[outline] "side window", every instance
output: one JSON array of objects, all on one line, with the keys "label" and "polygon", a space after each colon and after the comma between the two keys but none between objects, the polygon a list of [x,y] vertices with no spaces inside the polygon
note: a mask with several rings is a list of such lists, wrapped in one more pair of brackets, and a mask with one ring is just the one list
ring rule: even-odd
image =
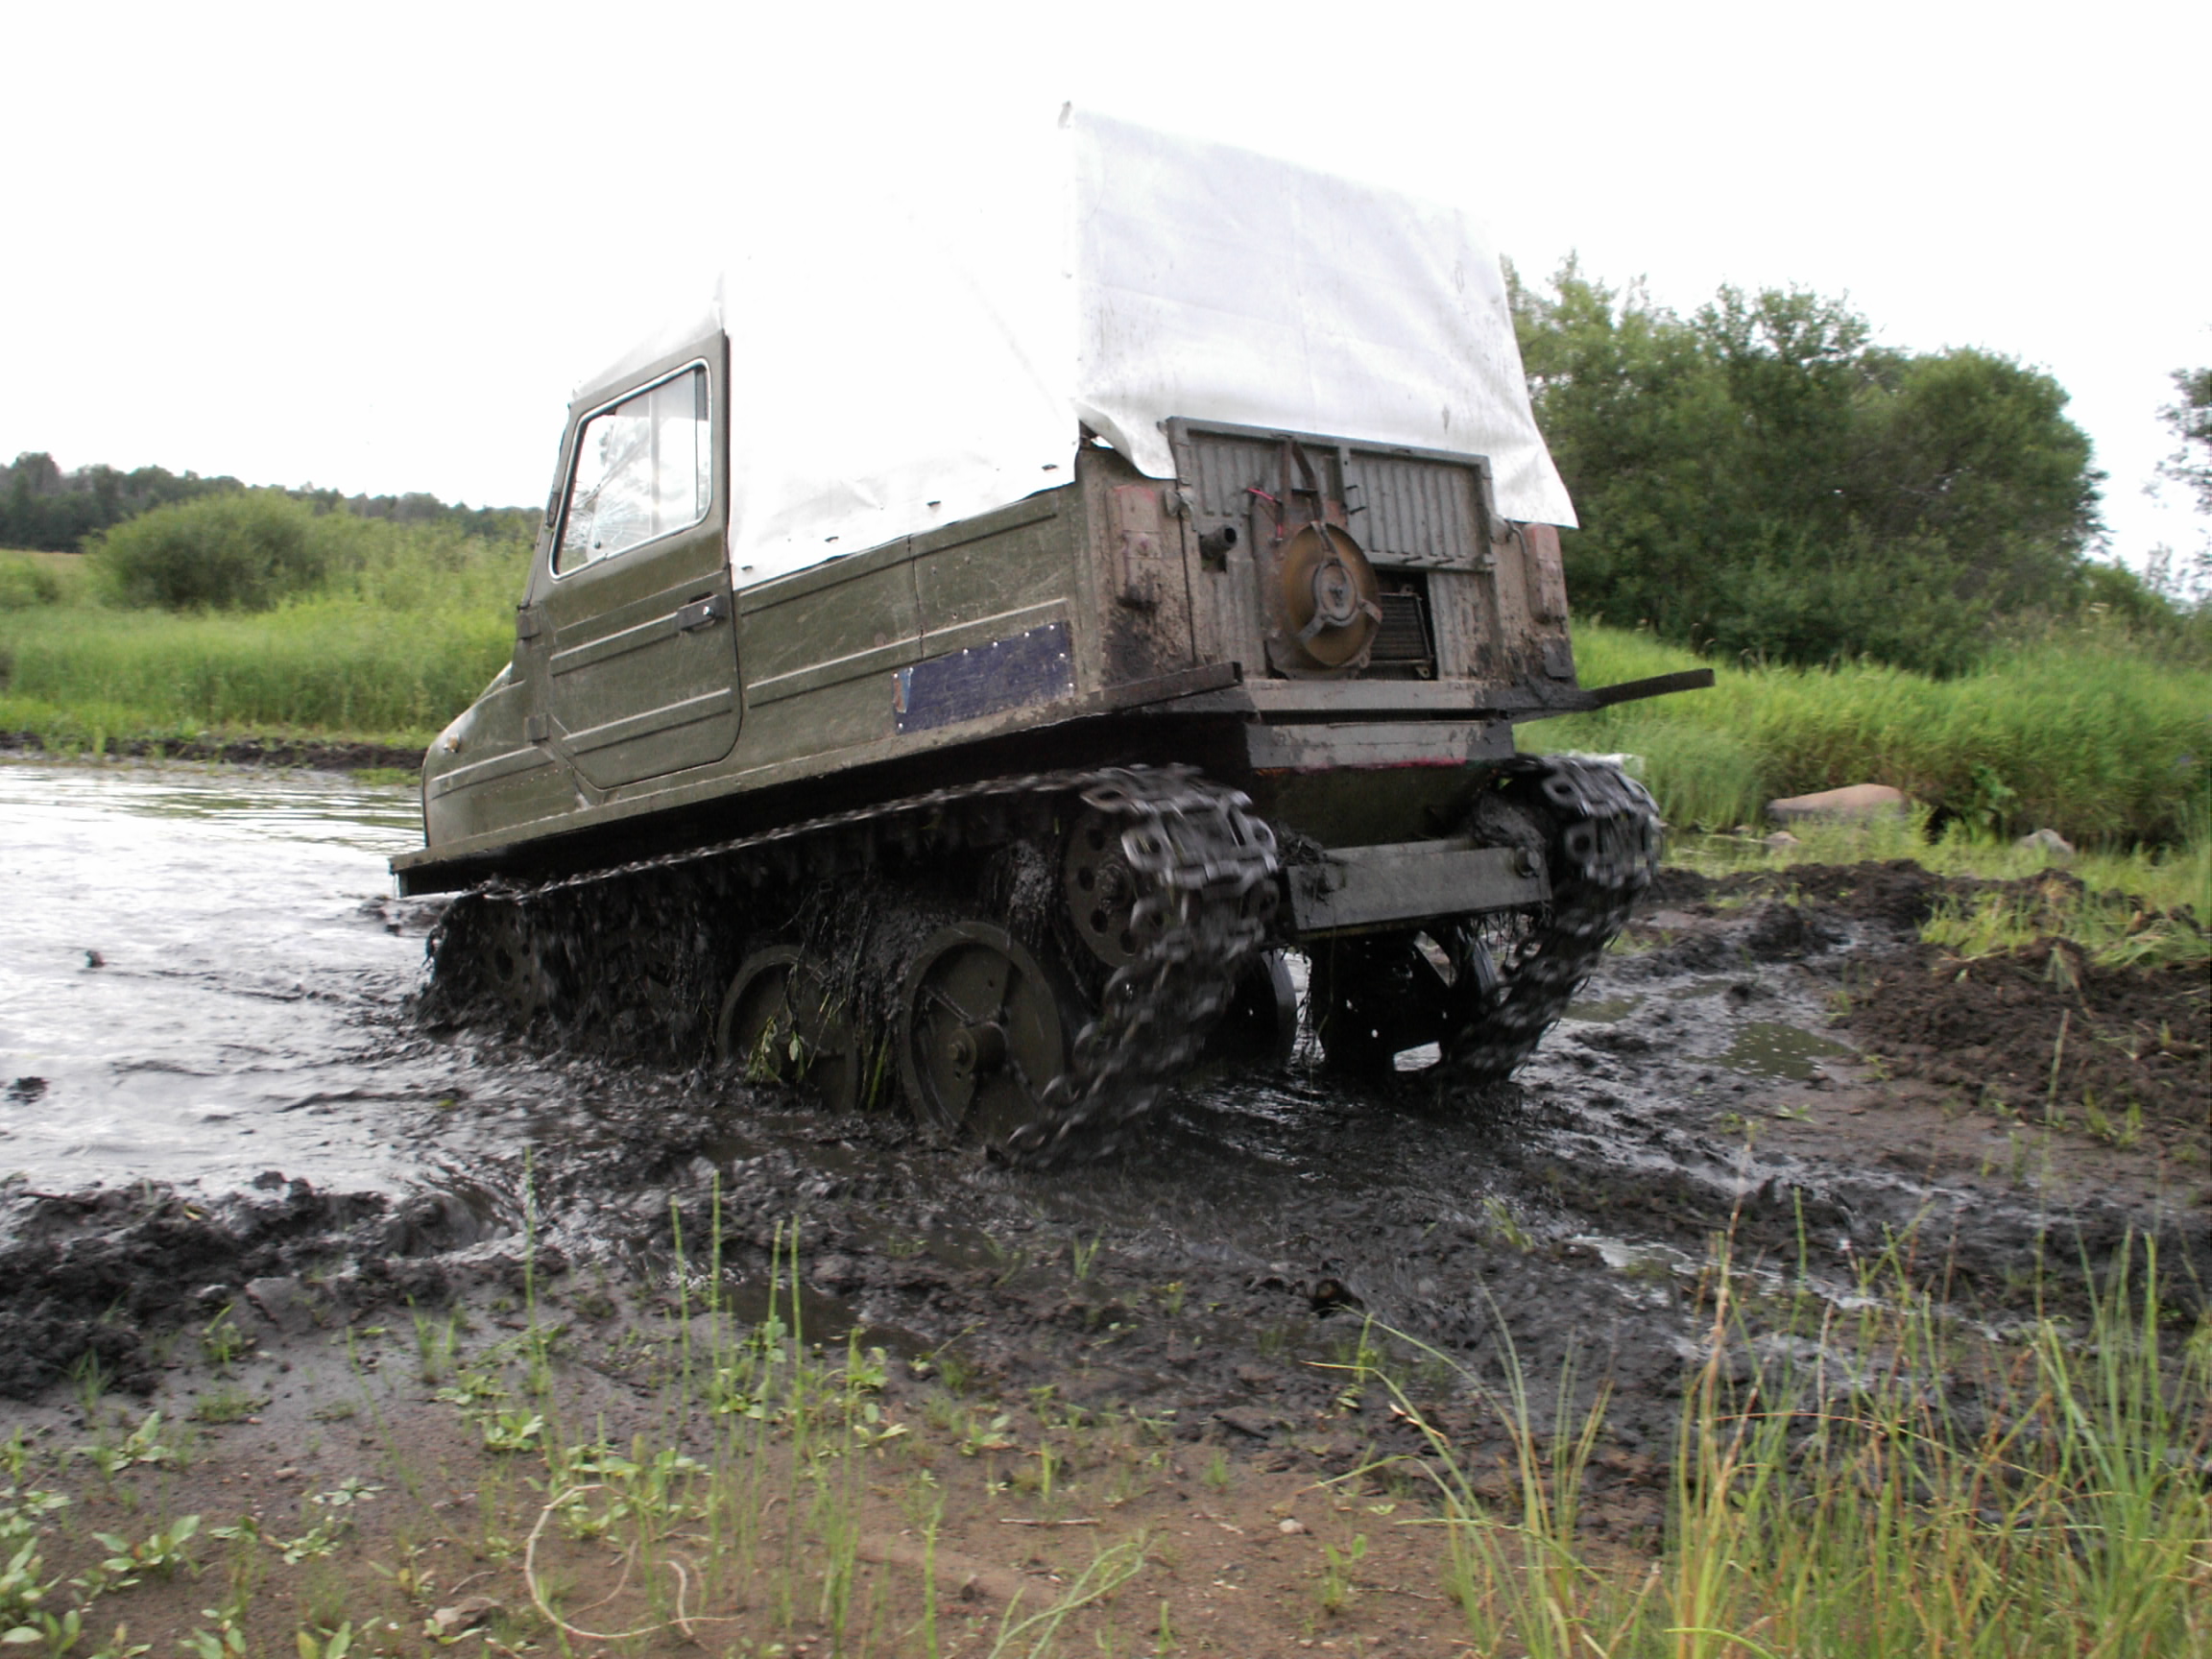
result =
[{"label": "side window", "polygon": [[706,369],[695,366],[589,418],[578,436],[555,570],[565,573],[699,522],[709,510],[711,479],[709,383]]}]

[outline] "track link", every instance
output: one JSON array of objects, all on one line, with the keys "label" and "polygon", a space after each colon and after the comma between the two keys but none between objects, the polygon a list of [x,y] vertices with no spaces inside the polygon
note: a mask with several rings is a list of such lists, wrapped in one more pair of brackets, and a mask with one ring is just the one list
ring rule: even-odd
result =
[{"label": "track link", "polygon": [[1496,988],[1468,999],[1462,1022],[1442,1041],[1443,1063],[1453,1078],[1479,1087],[1504,1080],[1527,1058],[1597,968],[1658,868],[1662,825],[1654,801],[1644,787],[1612,763],[1569,757],[1528,757],[1508,761],[1501,768],[1500,788],[1526,801],[1550,825],[1552,898],[1513,948],[1509,961],[1490,965]]},{"label": "track link", "polygon": [[425,1004],[431,1016],[458,1022],[496,1011],[523,1024],[544,1020],[572,1037],[587,1034],[625,1050],[682,1060],[696,1050],[735,964],[700,914],[743,915],[794,904],[788,895],[857,869],[921,870],[958,848],[1004,841],[1022,821],[1048,823],[1054,806],[1086,807],[1116,824],[1133,878],[1143,948],[1106,980],[1095,1015],[1076,1036],[1072,1066],[1045,1088],[1034,1118],[991,1150],[1006,1163],[1037,1167],[1111,1151],[1160,1101],[1169,1081],[1190,1066],[1234,991],[1245,958],[1266,939],[1277,900],[1275,838],[1242,795],[1180,767],[1131,767],[1028,775],[950,788],[693,849],[534,883],[486,882],[454,902],[432,937],[433,983]]}]

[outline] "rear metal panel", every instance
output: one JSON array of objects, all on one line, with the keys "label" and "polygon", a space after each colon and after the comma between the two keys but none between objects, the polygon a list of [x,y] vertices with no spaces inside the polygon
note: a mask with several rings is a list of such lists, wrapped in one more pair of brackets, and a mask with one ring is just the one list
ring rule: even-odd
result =
[{"label": "rear metal panel", "polygon": [[1540,903],[1551,896],[1543,866],[1516,848],[1477,849],[1439,840],[1335,850],[1318,862],[1288,869],[1291,910],[1300,939],[1414,922],[1475,910]]},{"label": "rear metal panel", "polygon": [[1421,458],[1348,447],[1341,462],[1347,501],[1357,515],[1356,531],[1370,560],[1378,565],[1472,569],[1487,568],[1488,557],[1482,468],[1479,462]]}]

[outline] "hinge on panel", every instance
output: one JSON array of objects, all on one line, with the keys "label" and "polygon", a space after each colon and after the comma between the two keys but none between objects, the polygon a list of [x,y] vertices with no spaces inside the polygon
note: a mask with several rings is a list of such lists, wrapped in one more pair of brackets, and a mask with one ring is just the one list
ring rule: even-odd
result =
[{"label": "hinge on panel", "polygon": [[517,610],[516,634],[518,641],[525,641],[535,638],[542,630],[542,617],[533,609],[524,605]]},{"label": "hinge on panel", "polygon": [[544,713],[539,712],[527,715],[524,724],[524,736],[526,741],[534,744],[548,742],[550,735],[549,717]]}]

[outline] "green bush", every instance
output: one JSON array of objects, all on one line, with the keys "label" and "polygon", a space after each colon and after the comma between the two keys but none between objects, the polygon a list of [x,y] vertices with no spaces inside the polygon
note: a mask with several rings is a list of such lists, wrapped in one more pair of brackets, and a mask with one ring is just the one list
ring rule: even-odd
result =
[{"label": "green bush", "polygon": [[276,490],[228,493],[156,509],[88,539],[88,550],[108,591],[124,605],[180,610],[265,611],[286,597],[319,589],[330,575],[333,550],[327,517]]},{"label": "green bush", "polygon": [[2026,613],[2071,613],[2096,530],[2098,483],[2087,438],[2066,415],[2067,394],[2049,374],[1973,349],[1913,355],[1876,344],[1871,325],[1844,304],[1804,291],[1721,292],[1688,317],[1657,304],[1638,286],[1620,292],[1583,276],[1571,259],[1544,291],[1512,281],[1513,310],[1536,415],[1585,527],[1563,538],[1568,584],[1578,603],[1693,647],[1809,664],[1870,658],[1937,676],[1963,673],[2000,642],[2006,622]]},{"label": "green bush", "polygon": [[49,560],[34,553],[0,553],[0,612],[27,610],[58,603],[62,595],[62,582]]}]

